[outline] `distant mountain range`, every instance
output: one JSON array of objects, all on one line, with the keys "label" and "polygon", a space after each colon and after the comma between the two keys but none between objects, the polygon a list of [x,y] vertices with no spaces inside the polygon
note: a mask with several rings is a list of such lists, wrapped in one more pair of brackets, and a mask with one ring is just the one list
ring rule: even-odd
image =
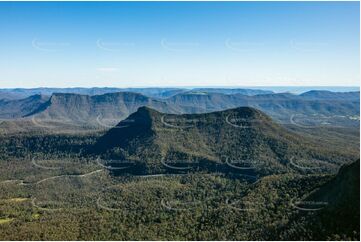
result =
[{"label": "distant mountain range", "polygon": [[94,96],[74,94],[61,94],[55,93],[45,102],[39,102],[38,109],[24,116],[34,116],[39,119],[71,121],[84,124],[85,123],[89,123],[96,122],[97,119],[105,120],[109,119],[118,121],[125,118],[142,106],[150,106],[160,110],[168,110],[166,103],[145,96],[137,93],[122,92],[120,93],[112,93],[101,95],[94,95]]},{"label": "distant mountain range", "polygon": [[200,92],[215,93],[232,94],[253,95],[277,93],[283,93],[287,92],[297,94],[299,94],[313,90],[316,90],[328,92],[358,92],[360,88],[356,87],[306,87],[294,87],[290,86],[288,87],[284,86],[284,87],[271,86],[269,87],[255,87],[243,88],[211,87],[207,88],[203,87],[187,88],[181,88],[171,87],[167,88],[163,87],[139,88],[124,88],[104,87],[82,88],[78,87],[72,88],[15,88],[0,89],[0,100],[7,100],[22,99],[34,95],[41,95],[50,96],[55,93],[67,93],[87,95],[100,95],[108,93],[121,92],[136,92],[152,98],[167,98],[180,93],[191,92]]},{"label": "distant mountain range", "polygon": [[67,93],[87,95],[100,95],[108,93],[125,92],[130,92],[139,93],[149,97],[156,98],[167,98],[180,93],[184,93],[192,91],[201,92],[231,94],[255,95],[260,94],[268,94],[273,93],[272,91],[257,89],[249,89],[237,88],[233,89],[229,88],[194,88],[190,89],[180,88],[111,88],[106,87],[102,88],[33,88],[27,89],[23,88],[7,89],[0,89],[0,99],[11,100],[25,98],[34,95],[44,95],[49,96],[55,93]]},{"label": "distant mountain range", "polygon": [[333,172],[339,165],[353,159],[337,151],[325,148],[304,137],[288,131],[262,112],[253,108],[245,107],[216,112],[201,114],[188,114],[178,115],[161,113],[155,110],[145,107],[141,107],[135,112],[101,137],[91,151],[109,159],[127,161],[126,165],[131,170],[146,174],[166,171],[171,172],[177,172],[185,170],[201,170],[225,172],[234,171],[248,176],[265,175],[294,171],[302,173],[311,169],[316,171]]},{"label": "distant mountain range", "polygon": [[259,91],[242,90],[250,95],[239,94],[240,90],[223,89],[223,93],[217,89],[200,89],[176,93],[181,90],[169,89],[164,90],[156,89],[146,89],[158,98],[147,96],[137,92],[114,92],[98,95],[89,95],[66,93],[54,93],[50,96],[37,94],[23,99],[9,100],[0,100],[0,119],[29,118],[74,122],[84,125],[95,125],[100,122],[111,126],[128,116],[142,106],[147,106],[162,112],[175,114],[190,113],[205,113],[239,107],[254,107],[264,112],[280,122],[290,123],[295,122],[302,123],[306,115],[307,121],[306,125],[311,125],[315,123],[330,124],[336,124],[357,126],[359,122],[360,98],[360,92],[350,92],[344,93],[324,91],[311,91],[298,95],[287,93],[271,93],[255,94]]}]

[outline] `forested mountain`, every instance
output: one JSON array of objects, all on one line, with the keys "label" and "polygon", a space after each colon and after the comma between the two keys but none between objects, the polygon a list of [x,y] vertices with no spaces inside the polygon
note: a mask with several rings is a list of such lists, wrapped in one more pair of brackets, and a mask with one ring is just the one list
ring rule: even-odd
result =
[{"label": "forested mountain", "polygon": [[360,240],[360,212],[359,208],[360,204],[360,162],[359,160],[350,164],[342,166],[337,175],[330,181],[315,190],[302,201],[303,206],[310,206],[304,210],[314,210],[314,213],[301,212],[295,216],[282,232],[286,239],[293,239],[297,238],[301,240],[323,240],[326,238],[329,240]]},{"label": "forested mountain", "polygon": [[[185,94],[179,94],[167,99],[167,103],[174,105],[181,105],[189,108],[195,112],[207,112],[242,106],[247,106],[254,107],[261,110],[274,117],[282,119],[285,117],[289,117],[290,114],[315,115],[355,115],[359,114],[359,99],[355,98],[355,93],[346,94],[341,100],[336,92],[326,100],[307,96],[288,94],[289,93],[273,94],[269,94],[250,96],[246,96],[237,94],[233,95],[198,93],[187,93]],[[333,99],[330,97],[336,97]]]},{"label": "forested mountain", "polygon": [[266,113],[279,122],[298,124],[302,126],[322,125],[327,126],[358,126],[360,105],[359,98],[359,92],[341,93],[336,93],[320,91],[313,91],[299,95],[295,95],[287,93],[254,95],[250,96],[238,94],[224,94],[215,92],[195,91],[176,93],[180,90],[168,90],[148,89],[155,95],[164,95],[164,98],[159,99],[132,92],[120,92],[97,95],[85,95],[65,93],[55,93],[51,97],[36,95],[21,100],[0,100],[0,118],[7,119],[21,118],[73,123],[77,125],[88,126],[98,125],[99,122],[110,127],[134,112],[141,106],[147,106],[162,112],[175,114],[188,113],[205,113],[239,107],[254,107]]},{"label": "forested mountain", "polygon": [[35,111],[26,115],[27,116],[34,116],[38,119],[56,120],[60,121],[62,120],[71,121],[79,123],[96,123],[97,118],[114,120],[120,120],[125,118],[142,106],[150,106],[162,110],[166,110],[168,108],[164,102],[152,99],[140,94],[127,92],[122,92],[118,93],[112,93],[101,95],[90,96],[86,95],[70,94],[53,94],[50,99]]},{"label": "forested mountain", "polygon": [[[280,124],[263,111],[250,107],[241,107],[208,113],[177,114],[182,107],[134,93],[115,93],[94,96],[71,94],[55,94],[50,98],[34,97],[37,109],[31,108],[27,118],[42,120],[74,119],[80,122],[91,120],[105,121],[100,115],[110,114],[104,119],[116,121],[119,125],[85,130],[74,129],[69,133],[56,132],[59,126],[42,127],[26,132],[10,132],[9,124],[18,130],[20,121],[11,119],[0,122],[0,188],[0,238],[8,240],[273,240],[358,240],[359,208],[358,166],[343,167],[336,177],[339,168],[359,158],[359,134],[357,128],[312,129]],[[181,95],[197,99],[206,107],[208,103],[216,104],[228,95],[194,92]],[[253,97],[268,99],[277,98],[285,102],[294,96],[290,94],[268,94]],[[19,104],[13,108],[29,108]],[[145,105],[139,108],[135,103]]]},{"label": "forested mountain", "polygon": [[92,150],[108,158],[128,161],[139,168],[139,165],[143,167],[142,173],[156,172],[160,170],[178,170],[186,169],[193,170],[211,170],[215,171],[243,170],[247,172],[265,175],[287,172],[294,170],[302,172],[301,168],[332,172],[341,164],[355,158],[351,154],[342,154],[342,151],[328,149],[292,132],[285,129],[262,112],[253,108],[245,107],[216,112],[201,114],[168,115],[146,107],[141,107],[134,113],[110,130],[100,139]]}]

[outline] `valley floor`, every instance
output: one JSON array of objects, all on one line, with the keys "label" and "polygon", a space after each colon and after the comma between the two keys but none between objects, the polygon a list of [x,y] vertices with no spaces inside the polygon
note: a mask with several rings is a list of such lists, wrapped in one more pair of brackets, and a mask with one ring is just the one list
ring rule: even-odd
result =
[{"label": "valley floor", "polygon": [[[127,176],[111,177],[107,170],[97,168],[94,162],[84,166],[73,160],[74,167],[56,170],[33,167],[26,177],[16,177],[1,181],[1,223],[0,232],[1,238],[8,240],[177,240],[223,240],[277,239],[276,230],[287,224],[290,214],[316,212],[311,210],[307,212],[307,205],[303,205],[306,210],[299,208],[298,200],[331,177],[314,175],[306,176],[297,176],[289,174],[266,177],[255,183],[243,178],[230,178],[220,174],[190,174],[158,176]],[[17,165],[28,162],[25,166],[32,166],[31,162],[24,160],[18,160]],[[52,161],[46,166],[57,165],[62,161]],[[275,232],[271,235],[269,231]]]}]

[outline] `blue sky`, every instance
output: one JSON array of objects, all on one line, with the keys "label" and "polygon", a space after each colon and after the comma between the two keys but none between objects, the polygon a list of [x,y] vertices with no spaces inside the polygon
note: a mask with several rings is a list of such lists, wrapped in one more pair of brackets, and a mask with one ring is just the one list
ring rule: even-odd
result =
[{"label": "blue sky", "polygon": [[110,2],[106,3],[84,2],[32,2],[0,2],[0,87],[73,87],[110,86],[119,87],[142,86],[297,86],[359,86],[360,75],[359,22],[359,2],[167,2]]}]

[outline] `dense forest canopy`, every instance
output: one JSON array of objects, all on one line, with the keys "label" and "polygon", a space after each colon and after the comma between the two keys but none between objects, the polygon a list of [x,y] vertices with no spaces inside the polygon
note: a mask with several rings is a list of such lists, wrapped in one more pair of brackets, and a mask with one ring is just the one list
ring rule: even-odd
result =
[{"label": "dense forest canopy", "polygon": [[[258,110],[242,108],[195,116],[166,116],[146,107],[129,117],[135,122],[123,121],[118,124],[120,128],[84,133],[64,133],[34,132],[1,134],[0,145],[0,188],[0,238],[8,240],[316,240],[359,240],[359,233],[359,162],[355,162],[358,158],[358,132],[342,129],[305,130],[299,127],[280,126]],[[217,150],[223,150],[229,159],[224,159]],[[208,122],[193,123],[196,119]],[[184,127],[191,123],[194,127]],[[237,129],[247,125],[247,129]],[[256,152],[263,149],[268,152]],[[265,168],[259,164],[268,164]],[[215,139],[217,133],[222,135]],[[263,161],[256,164],[254,160]],[[228,119],[228,115],[235,115]]]}]

